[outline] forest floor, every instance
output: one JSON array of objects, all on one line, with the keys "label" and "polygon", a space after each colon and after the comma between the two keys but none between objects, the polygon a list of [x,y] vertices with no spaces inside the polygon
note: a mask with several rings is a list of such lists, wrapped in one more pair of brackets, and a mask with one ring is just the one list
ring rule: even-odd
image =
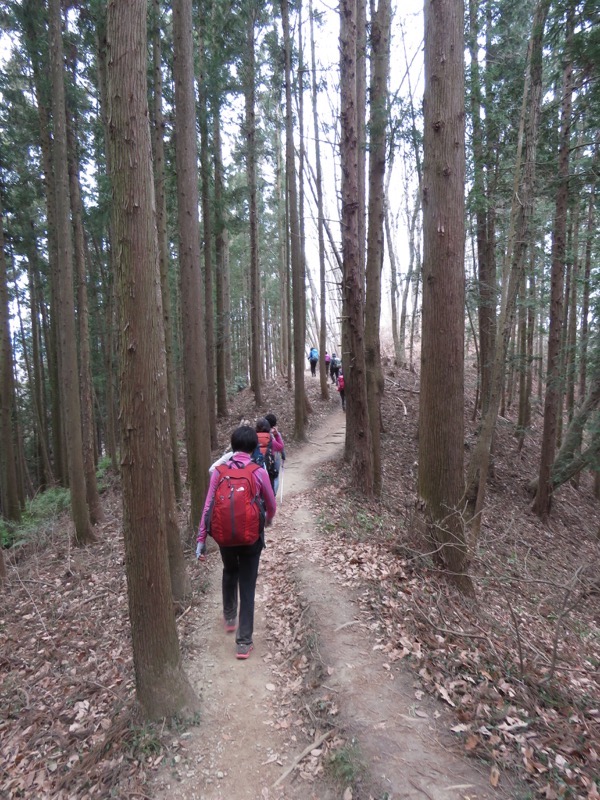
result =
[{"label": "forest floor", "polygon": [[[381,504],[366,504],[348,489],[342,457],[345,419],[336,394],[328,401],[319,400],[318,380],[305,379],[312,409],[308,444],[291,443],[292,400],[286,388],[274,382],[266,386],[264,411],[275,410],[287,445],[283,503],[268,534],[259,574],[254,652],[246,663],[234,660],[234,636],[223,631],[220,603],[220,559],[214,547],[204,563],[190,561],[195,592],[190,604],[178,612],[178,626],[186,670],[202,701],[198,724],[170,728],[142,724],[135,713],[118,490],[109,486],[103,496],[107,520],[99,529],[101,544],[81,551],[69,548],[69,524],[61,516],[40,533],[38,540],[9,555],[9,578],[0,614],[0,797],[78,798],[106,797],[199,800],[261,798],[373,800],[400,798],[459,799],[598,798],[600,766],[600,662],[599,509],[589,474],[557,492],[550,522],[545,527],[531,512],[525,485],[535,473],[539,449],[540,415],[519,454],[509,413],[499,421],[494,466],[478,554],[472,566],[478,600],[465,601],[434,568],[415,511],[418,401],[418,380],[410,371],[388,370],[384,405],[385,495]],[[222,449],[239,418],[254,418],[252,398],[246,390],[233,398],[231,415],[219,430]],[[466,404],[467,456],[477,427]]]}]

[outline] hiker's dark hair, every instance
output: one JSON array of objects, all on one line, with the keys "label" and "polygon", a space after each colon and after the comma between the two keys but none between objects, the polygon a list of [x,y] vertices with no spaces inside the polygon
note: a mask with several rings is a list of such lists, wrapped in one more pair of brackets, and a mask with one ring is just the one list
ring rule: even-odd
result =
[{"label": "hiker's dark hair", "polygon": [[256,420],[256,432],[270,432],[271,428],[271,425],[269,421],[265,416]]},{"label": "hiker's dark hair", "polygon": [[272,428],[276,426],[277,422],[276,416],[272,413],[268,413],[267,415],[266,413],[264,418],[268,421]]},{"label": "hiker's dark hair", "polygon": [[237,428],[233,431],[231,438],[231,444],[233,452],[242,452],[252,454],[258,445],[258,439],[256,431],[252,429],[252,427],[244,425]]}]

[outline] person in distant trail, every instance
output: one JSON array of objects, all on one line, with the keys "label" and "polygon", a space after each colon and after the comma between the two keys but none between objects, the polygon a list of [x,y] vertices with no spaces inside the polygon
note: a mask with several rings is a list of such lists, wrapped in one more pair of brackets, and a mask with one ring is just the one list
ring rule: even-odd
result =
[{"label": "person in distant trail", "polygon": [[312,376],[316,378],[316,369],[318,361],[319,355],[317,348],[313,347],[310,351],[308,357]]},{"label": "person in distant trail", "polygon": [[338,378],[341,368],[341,361],[334,352],[331,357],[330,368],[330,376],[333,384],[337,383]]},{"label": "person in distant trail", "polygon": [[282,450],[280,451],[274,447],[275,465],[277,472],[274,481],[272,485],[275,496],[277,495],[279,484],[279,479],[285,458],[286,459],[283,439],[277,428],[277,418],[273,413],[265,414],[265,419],[271,424],[271,433],[275,442],[280,442],[282,446]]},{"label": "person in distant trail", "polygon": [[337,380],[337,389],[340,395],[341,403],[342,405],[342,409],[345,413],[345,380],[343,374],[340,374]]},{"label": "person in distant trail", "polygon": [[329,373],[331,358],[330,354],[326,350],[324,359],[325,363],[325,369],[326,375]]},{"label": "person in distant trail", "polygon": [[271,424],[265,416],[257,420],[256,425],[256,430],[258,438],[258,448],[252,456],[252,460],[265,468],[268,474],[274,491],[275,480],[278,476],[278,471],[276,464],[275,454],[283,452],[284,446],[283,441],[280,435],[276,439],[271,430]]},{"label": "person in distant trail", "polygon": [[256,584],[261,553],[265,546],[264,527],[270,523],[276,512],[276,502],[266,470],[251,461],[251,456],[258,444],[258,434],[249,426],[240,426],[233,431],[231,441],[233,455],[229,461],[216,467],[211,477],[198,532],[196,555],[201,560],[206,552],[206,538],[209,533],[219,545],[223,566],[222,591],[225,632],[236,631],[236,658],[247,659],[253,649],[253,630]]}]

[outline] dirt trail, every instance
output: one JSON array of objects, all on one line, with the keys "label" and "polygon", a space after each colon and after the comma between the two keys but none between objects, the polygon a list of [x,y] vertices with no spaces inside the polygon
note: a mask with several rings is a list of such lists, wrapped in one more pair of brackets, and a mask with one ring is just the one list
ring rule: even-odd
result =
[{"label": "dirt trail", "polygon": [[234,636],[223,631],[220,593],[221,561],[214,547],[206,564],[196,564],[193,578],[209,582],[202,608],[191,611],[199,617],[185,668],[202,699],[201,724],[181,734],[150,788],[150,796],[162,800],[282,800],[332,800],[344,794],[317,773],[312,782],[298,778],[294,770],[277,788],[272,787],[310,742],[301,729],[301,721],[281,723],[277,677],[272,670],[277,661],[278,642],[271,637],[264,613],[268,595],[277,591],[274,563],[284,555],[305,609],[314,623],[318,652],[328,678],[314,690],[339,708],[336,719],[346,739],[356,738],[360,759],[367,768],[365,797],[418,800],[486,800],[503,796],[489,785],[489,768],[464,759],[453,747],[446,710],[420,693],[416,677],[404,664],[388,665],[380,652],[373,649],[373,623],[320,556],[320,539],[308,498],[299,497],[315,480],[319,464],[342,454],[345,416],[340,412],[331,415],[311,436],[311,443],[291,453],[285,465],[284,498],[272,527],[267,530],[267,548],[261,561],[258,582],[253,654],[248,661],[236,661]]}]

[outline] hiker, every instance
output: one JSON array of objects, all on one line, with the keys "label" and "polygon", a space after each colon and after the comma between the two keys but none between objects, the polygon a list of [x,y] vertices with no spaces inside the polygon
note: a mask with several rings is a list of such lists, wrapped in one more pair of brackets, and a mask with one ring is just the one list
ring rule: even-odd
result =
[{"label": "hiker", "polygon": [[326,376],[329,372],[331,359],[331,357],[327,350],[325,352],[325,358],[324,356],[325,364],[325,368]]},{"label": "hiker", "polygon": [[273,490],[275,480],[278,476],[278,470],[276,466],[275,453],[281,453],[284,448],[283,441],[280,435],[276,439],[271,430],[271,424],[265,416],[257,420],[256,425],[256,430],[258,438],[258,450],[252,456],[252,460],[260,465],[265,467],[269,476]]},{"label": "hiker", "polygon": [[308,359],[310,364],[311,373],[313,377],[316,377],[316,368],[318,361],[319,356],[318,351],[316,347],[312,347],[310,351]]},{"label": "hiker", "polygon": [[[213,462],[209,468],[209,473],[211,476],[217,466],[225,463],[230,460],[233,455],[233,451],[230,449],[227,451]],[[250,421],[245,419],[241,416],[238,427],[250,425]]]},{"label": "hiker", "polygon": [[[247,659],[253,648],[253,627],[256,583],[261,552],[265,546],[264,527],[270,523],[276,512],[276,503],[266,470],[251,461],[251,456],[258,444],[258,434],[249,426],[240,426],[234,430],[231,439],[233,456],[227,463],[219,465],[212,474],[198,532],[196,555],[201,560],[206,552],[206,539],[208,532],[219,545],[223,565],[222,588],[224,624],[226,633],[236,631],[236,658]],[[239,595],[239,621],[238,616],[238,591]]]},{"label": "hiker", "polygon": [[339,392],[342,405],[342,409],[345,413],[345,382],[343,374],[340,374],[337,380],[337,391]]},{"label": "hiker", "polygon": [[277,471],[272,487],[276,497],[279,485],[279,479],[285,458],[286,458],[283,439],[277,428],[277,418],[273,413],[265,414],[265,419],[271,424],[271,432],[275,441],[280,442],[284,448],[280,451],[274,448],[275,464]]},{"label": "hiker", "polygon": [[330,376],[333,384],[337,384],[338,377],[342,366],[341,359],[340,360],[334,352],[331,357],[330,368]]}]

